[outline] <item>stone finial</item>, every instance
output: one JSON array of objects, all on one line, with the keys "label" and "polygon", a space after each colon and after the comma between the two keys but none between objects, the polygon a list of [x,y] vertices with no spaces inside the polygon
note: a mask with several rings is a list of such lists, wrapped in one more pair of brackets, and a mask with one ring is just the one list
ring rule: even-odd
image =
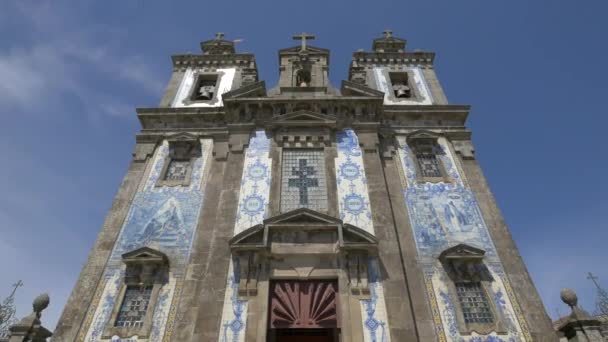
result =
[{"label": "stone finial", "polygon": [[33,302],[33,312],[19,321],[19,322],[13,325],[9,329],[11,334],[10,337],[9,342],[23,342],[27,341],[32,342],[41,342],[46,341],[48,337],[52,336],[52,333],[47,329],[42,326],[40,320],[42,311],[47,308],[50,302],[49,295],[45,293],[38,296]]},{"label": "stone finial", "polygon": [[44,293],[36,297],[34,301],[33,302],[33,309],[39,318],[40,316],[42,311],[47,308],[50,302],[50,298],[48,294]]},{"label": "stone finial", "polygon": [[568,341],[577,342],[603,342],[604,340],[601,334],[600,323],[597,319],[590,317],[589,314],[577,306],[578,302],[578,298],[574,290],[565,288],[560,291],[560,296],[563,302],[571,308],[571,313],[564,322],[559,325],[558,330],[562,332]]},{"label": "stone finial", "polygon": [[562,301],[572,308],[576,306],[577,306],[578,298],[574,290],[567,288],[565,288],[560,291],[560,296],[562,300]]}]

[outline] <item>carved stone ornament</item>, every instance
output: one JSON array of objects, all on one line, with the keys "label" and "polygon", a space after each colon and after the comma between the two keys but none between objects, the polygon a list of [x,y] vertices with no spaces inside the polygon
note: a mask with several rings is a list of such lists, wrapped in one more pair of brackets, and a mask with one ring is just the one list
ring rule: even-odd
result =
[{"label": "carved stone ornament", "polygon": [[[136,335],[140,338],[144,338],[148,337],[151,331],[154,310],[157,302],[161,287],[168,282],[169,270],[169,260],[165,254],[157,250],[147,247],[143,247],[121,255],[125,268],[125,275],[122,280],[110,318],[105,327],[103,333],[103,338],[110,338],[113,336],[117,336],[121,338],[128,338]],[[119,325],[118,320],[123,301],[127,300],[127,292],[140,289],[147,291],[146,298],[149,294],[145,312],[141,318],[141,323],[136,325]]]},{"label": "carved stone ornament", "polygon": [[[266,219],[263,224],[254,226],[234,236],[230,241],[230,246],[234,257],[238,259],[238,265],[239,269],[234,271],[240,273],[239,296],[251,296],[257,294],[257,282],[266,265],[272,260],[284,260],[284,264],[291,264],[300,279],[306,279],[313,273],[317,267],[310,263],[310,255],[325,256],[325,260],[345,257],[344,262],[352,293],[356,295],[369,296],[367,273],[367,261],[369,256],[377,253],[377,239],[371,234],[357,227],[344,223],[339,219],[305,208],[301,208]],[[307,262],[299,264],[297,260],[304,260],[301,258],[309,258]]]},{"label": "carved stone ornament", "polygon": [[180,133],[167,138],[169,146],[169,152],[164,161],[163,168],[157,181],[156,186],[189,186],[191,179],[193,166],[195,159],[201,155],[200,140],[194,135],[186,133]]}]

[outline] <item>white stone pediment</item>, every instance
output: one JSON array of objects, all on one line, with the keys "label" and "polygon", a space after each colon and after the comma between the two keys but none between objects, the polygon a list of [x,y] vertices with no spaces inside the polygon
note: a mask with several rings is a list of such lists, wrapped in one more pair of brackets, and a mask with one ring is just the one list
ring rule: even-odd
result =
[{"label": "white stone pediment", "polygon": [[229,243],[233,251],[268,249],[272,253],[280,250],[282,254],[291,254],[306,253],[308,249],[314,246],[315,251],[334,254],[343,249],[354,250],[376,250],[378,242],[375,237],[362,229],[349,224],[343,224],[342,220],[307,208],[301,208],[266,219],[263,224],[254,226],[233,237]]},{"label": "white stone pediment", "polygon": [[[329,54],[329,50],[327,49],[315,47],[307,44],[306,48],[306,52],[309,54]],[[286,48],[279,50],[279,54],[288,53],[300,53],[302,48],[301,44],[290,48]]]},{"label": "white stone pediment", "polygon": [[180,132],[175,134],[167,135],[166,138],[169,141],[195,141],[198,139],[197,135],[191,133],[185,132]]},{"label": "white stone pediment", "polygon": [[437,139],[441,135],[437,133],[429,130],[417,130],[413,132],[409,134],[408,134],[407,138],[408,140],[419,139]]},{"label": "white stone pediment", "polygon": [[126,253],[122,255],[123,262],[128,263],[133,262],[144,263],[142,262],[160,263],[164,263],[168,260],[167,256],[163,253],[159,251],[149,247],[142,247],[135,250]]},{"label": "white stone pediment", "polygon": [[307,110],[300,110],[294,112],[274,117],[273,121],[271,124],[272,126],[295,127],[327,126],[335,127],[336,121],[336,117],[332,115],[323,114]]},{"label": "white stone pediment", "polygon": [[462,243],[448,248],[441,252],[439,259],[443,261],[455,260],[476,261],[482,260],[486,252],[479,248],[475,247]]},{"label": "white stone pediment", "polygon": [[299,208],[264,220],[265,225],[272,224],[270,225],[285,224],[328,224],[339,225],[343,222],[339,219],[313,210],[306,208]]}]

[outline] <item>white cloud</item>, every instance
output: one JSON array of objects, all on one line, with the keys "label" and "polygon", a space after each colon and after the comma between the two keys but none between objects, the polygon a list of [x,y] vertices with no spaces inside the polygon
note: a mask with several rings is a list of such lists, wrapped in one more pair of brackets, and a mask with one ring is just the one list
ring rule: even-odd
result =
[{"label": "white cloud", "polygon": [[62,108],[69,104],[79,103],[88,114],[104,113],[114,116],[121,112],[131,113],[134,111],[115,110],[119,108],[126,108],[128,101],[120,91],[120,86],[138,90],[159,97],[163,86],[158,71],[154,72],[149,64],[139,55],[129,53],[120,47],[122,34],[106,27],[95,27],[65,20],[71,18],[69,9],[57,3],[44,2],[34,4],[24,1],[16,4],[12,9],[14,14],[28,24],[32,38],[24,45],[12,46],[0,51],[0,73],[3,77],[0,87],[0,104],[3,108],[33,114],[47,108]]}]

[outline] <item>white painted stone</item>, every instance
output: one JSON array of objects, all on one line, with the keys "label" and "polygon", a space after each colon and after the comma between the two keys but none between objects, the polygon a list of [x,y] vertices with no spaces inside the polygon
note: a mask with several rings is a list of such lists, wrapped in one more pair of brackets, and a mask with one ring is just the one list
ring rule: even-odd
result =
[{"label": "white painted stone", "polygon": [[188,68],[185,72],[184,76],[173,101],[171,107],[219,107],[223,106],[222,95],[231,90],[234,78],[236,72],[236,68],[217,69],[217,73],[221,75],[217,96],[218,100],[211,103],[198,102],[187,104],[189,105],[184,104],[184,99],[185,101],[191,92],[191,88],[194,86],[195,80],[195,73],[192,68]]}]

